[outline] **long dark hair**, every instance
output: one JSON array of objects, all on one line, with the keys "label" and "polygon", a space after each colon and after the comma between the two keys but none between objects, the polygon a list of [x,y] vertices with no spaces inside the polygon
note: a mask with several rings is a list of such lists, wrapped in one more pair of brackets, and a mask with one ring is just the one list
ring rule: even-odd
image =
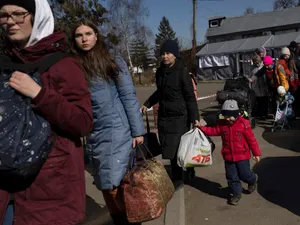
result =
[{"label": "long dark hair", "polygon": [[[80,62],[84,70],[86,80],[90,86],[92,80],[96,77],[100,77],[108,81],[110,79],[117,80],[119,71],[119,68],[116,63],[109,51],[107,44],[105,42],[104,37],[100,35],[97,26],[92,22],[88,20],[83,20],[76,25],[72,33],[72,51]],[[83,25],[92,28],[97,38],[97,40],[95,45],[92,49],[88,51],[84,51],[80,49],[77,45],[75,41],[75,34],[78,27]]]}]

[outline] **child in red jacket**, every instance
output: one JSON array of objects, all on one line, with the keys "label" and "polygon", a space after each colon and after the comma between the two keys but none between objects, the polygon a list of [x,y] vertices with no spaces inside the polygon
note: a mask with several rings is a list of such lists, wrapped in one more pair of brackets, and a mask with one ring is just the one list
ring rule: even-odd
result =
[{"label": "child in red jacket", "polygon": [[260,161],[261,152],[258,144],[251,127],[250,122],[239,115],[239,108],[237,102],[234,100],[226,100],[222,106],[222,113],[223,119],[219,120],[215,127],[206,127],[200,126],[200,129],[208,136],[222,136],[222,148],[221,153],[225,161],[226,178],[233,195],[228,199],[228,204],[237,205],[241,198],[242,190],[242,186],[240,180],[248,184],[248,192],[251,193],[255,191],[257,184],[258,177],[250,168],[250,160],[251,156],[250,149],[256,162]]}]

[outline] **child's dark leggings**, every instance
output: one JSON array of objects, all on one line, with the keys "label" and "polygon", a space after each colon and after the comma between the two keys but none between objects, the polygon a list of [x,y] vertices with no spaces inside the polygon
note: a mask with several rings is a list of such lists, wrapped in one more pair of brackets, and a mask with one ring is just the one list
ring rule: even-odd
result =
[{"label": "child's dark leggings", "polygon": [[226,178],[228,182],[228,185],[234,195],[238,195],[242,193],[242,186],[240,181],[242,181],[250,185],[254,184],[256,181],[256,175],[251,171],[250,166],[250,161],[248,160],[241,160],[243,161],[233,162],[225,161]]}]

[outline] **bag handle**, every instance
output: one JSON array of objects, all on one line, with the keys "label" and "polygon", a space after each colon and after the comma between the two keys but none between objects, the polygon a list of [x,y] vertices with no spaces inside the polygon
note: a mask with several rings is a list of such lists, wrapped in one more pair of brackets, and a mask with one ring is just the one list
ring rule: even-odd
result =
[{"label": "bag handle", "polygon": [[150,133],[150,128],[148,115],[146,110],[146,114],[145,112],[146,116],[146,120],[147,128],[147,133]]},{"label": "bag handle", "polygon": [[144,162],[148,161],[147,160],[146,157],[143,152],[142,150],[142,146],[145,150],[146,148],[147,154],[148,152],[152,159],[153,158],[155,157],[153,155],[145,144],[138,144],[134,150],[131,154],[128,164],[128,166],[127,171],[131,170],[133,167],[135,163],[134,161],[134,157],[136,160],[137,151],[139,151],[140,152]]},{"label": "bag handle", "polygon": [[[142,147],[144,147],[151,156],[153,158],[154,158],[152,154],[149,150],[146,145],[142,144],[138,144],[135,149],[132,153],[130,157],[130,159],[128,165],[127,172],[128,172],[133,168],[134,164],[135,164],[133,160],[136,156],[136,152],[138,149],[141,153],[142,157],[145,163],[147,160],[141,148]],[[129,179],[130,185],[135,185],[135,180],[132,172],[130,175],[129,173]]]},{"label": "bag handle", "polygon": [[134,160],[136,156],[136,151],[135,150],[131,152],[130,157],[128,162],[127,171],[130,171],[133,167],[135,163]]},{"label": "bag handle", "polygon": [[147,153],[150,153],[148,154],[152,157],[150,158],[154,158],[153,154],[151,152],[145,144],[140,144],[135,147],[141,152],[142,156],[145,161],[147,160],[144,154],[143,155],[142,146],[145,150],[146,148]]}]

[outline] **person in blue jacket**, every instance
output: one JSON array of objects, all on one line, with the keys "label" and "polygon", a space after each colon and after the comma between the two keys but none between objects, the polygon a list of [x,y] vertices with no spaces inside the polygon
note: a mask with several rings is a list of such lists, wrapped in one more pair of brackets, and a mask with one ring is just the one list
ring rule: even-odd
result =
[{"label": "person in blue jacket", "polygon": [[117,53],[113,56],[112,51],[99,32],[96,25],[89,21],[83,21],[74,28],[72,40],[72,49],[75,54],[81,63],[86,75],[86,80],[89,85],[92,98],[94,125],[93,131],[88,138],[87,150],[90,157],[93,169],[94,182],[98,189],[102,191],[106,203],[115,225],[123,225],[130,224],[127,220],[121,185],[122,180],[127,170],[131,152],[136,145],[143,143],[144,125],[137,98],[135,89],[126,63]]}]

